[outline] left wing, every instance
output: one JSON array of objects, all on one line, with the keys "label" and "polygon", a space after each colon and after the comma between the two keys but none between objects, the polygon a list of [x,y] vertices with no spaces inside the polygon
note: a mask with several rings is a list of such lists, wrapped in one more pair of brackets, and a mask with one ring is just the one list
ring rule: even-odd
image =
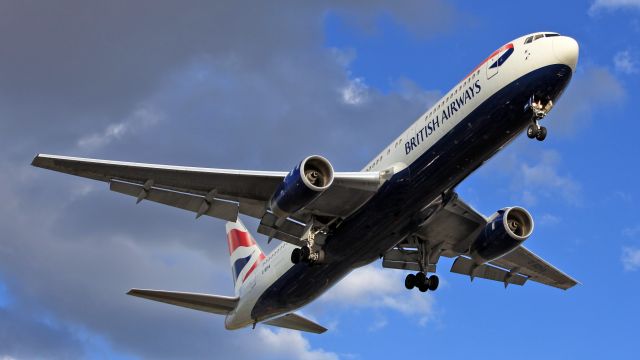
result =
[{"label": "left wing", "polygon": [[292,215],[297,221],[288,221],[278,227],[281,231],[274,233],[274,221],[269,210],[269,200],[288,172],[256,171],[204,168],[150,164],[91,159],[39,154],[34,159],[31,165],[109,183],[112,191],[136,197],[138,202],[148,200],[183,209],[196,213],[196,217],[207,215],[230,221],[235,221],[239,212],[263,220],[261,224],[262,232],[285,241],[293,242],[298,234],[285,233],[282,229],[300,230],[299,224],[307,221],[313,216],[321,216],[331,218],[344,218],[361,206],[375,193],[384,180],[380,172],[336,172],[332,186],[313,202],[297,213]]},{"label": "left wing", "polygon": [[[466,275],[472,278],[478,277],[502,282],[506,284],[523,285],[526,281],[530,280],[565,290],[577,284],[578,282],[521,245],[516,249],[500,258],[480,266],[476,266],[466,255],[472,243],[488,222],[487,218],[453,194],[449,201],[441,200],[432,205],[438,209],[427,213],[425,221],[414,236],[409,237],[385,254],[383,261],[383,267],[398,268],[419,271],[427,265],[429,269],[422,270],[432,272],[438,261],[440,256],[457,257],[451,269],[452,272]],[[427,251],[420,252],[416,241],[422,241],[426,243]]]}]

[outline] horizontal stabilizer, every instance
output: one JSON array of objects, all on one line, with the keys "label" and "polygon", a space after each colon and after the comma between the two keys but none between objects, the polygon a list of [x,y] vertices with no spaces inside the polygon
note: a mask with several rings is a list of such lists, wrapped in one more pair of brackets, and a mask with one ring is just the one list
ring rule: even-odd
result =
[{"label": "horizontal stabilizer", "polygon": [[319,334],[324,333],[327,329],[320,325],[310,320],[299,315],[294,313],[290,313],[281,317],[263,322],[266,324],[273,326],[296,330],[314,333]]},{"label": "horizontal stabilizer", "polygon": [[512,272],[490,265],[476,265],[471,259],[464,257],[458,257],[454,262],[450,272],[452,272],[469,276],[473,279],[476,277],[502,282],[506,285],[511,284],[523,286],[527,279],[528,278],[517,273]]},{"label": "horizontal stabilizer", "polygon": [[232,297],[194,293],[176,292],[155,290],[137,289],[132,289],[126,294],[169,304],[193,309],[222,315],[226,315],[233,310],[238,302],[238,298]]}]

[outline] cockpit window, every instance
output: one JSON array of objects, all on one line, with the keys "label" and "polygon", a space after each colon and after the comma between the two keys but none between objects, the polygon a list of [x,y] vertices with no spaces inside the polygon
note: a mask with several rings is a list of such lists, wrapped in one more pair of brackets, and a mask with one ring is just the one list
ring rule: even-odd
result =
[{"label": "cockpit window", "polygon": [[557,33],[546,33],[544,34],[536,34],[535,36],[531,36],[527,37],[524,43],[527,44],[531,43],[531,42],[535,41],[544,37],[553,37],[561,35]]}]

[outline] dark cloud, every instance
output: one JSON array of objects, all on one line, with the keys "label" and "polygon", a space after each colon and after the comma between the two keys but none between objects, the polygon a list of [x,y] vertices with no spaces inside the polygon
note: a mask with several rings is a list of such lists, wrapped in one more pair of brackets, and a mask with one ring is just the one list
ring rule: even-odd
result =
[{"label": "dark cloud", "polygon": [[[109,192],[106,185],[28,167],[31,157],[38,152],[187,165],[285,170],[310,153],[326,154],[339,170],[357,170],[434,100],[438,93],[424,91],[407,79],[397,79],[395,89],[387,94],[367,86],[366,79],[351,79],[347,61],[357,53],[323,47],[323,18],[329,10],[356,24],[375,24],[379,17],[389,17],[418,36],[427,36],[449,22],[453,11],[438,1],[344,3],[256,2],[98,2],[72,1],[49,3],[23,1],[0,4],[0,40],[4,50],[0,62],[0,220],[0,274],[12,299],[12,306],[0,309],[0,356],[70,358],[88,356],[84,334],[94,334],[118,352],[150,358],[196,358],[233,353],[235,358],[249,358],[259,346],[266,356],[279,357],[281,345],[274,345],[273,333],[225,332],[222,318],[124,296],[131,286],[231,294],[232,290],[222,221],[208,219],[194,220],[192,215],[146,202],[136,207],[132,199]],[[311,351],[305,338],[294,338],[302,352]],[[47,317],[55,319],[56,327],[42,320]]]}]

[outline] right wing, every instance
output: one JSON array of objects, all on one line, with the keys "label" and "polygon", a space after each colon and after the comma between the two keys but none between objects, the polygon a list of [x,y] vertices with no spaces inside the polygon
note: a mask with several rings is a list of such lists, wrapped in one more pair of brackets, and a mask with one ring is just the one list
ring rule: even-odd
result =
[{"label": "right wing", "polygon": [[[276,228],[273,217],[269,210],[269,201],[278,186],[283,180],[288,172],[254,171],[189,167],[101,160],[41,154],[34,158],[32,165],[39,167],[109,183],[112,191],[136,197],[138,202],[148,200],[194,212],[197,216],[206,215],[230,221],[235,221],[239,212],[262,220],[261,231],[281,240],[296,243],[298,234],[308,220],[313,216],[321,216],[333,219],[346,217],[367,201],[377,190],[384,180],[380,172],[336,172],[332,186],[314,201],[299,212],[290,216],[297,221],[288,220]],[[291,229],[288,234],[282,229]]]},{"label": "right wing", "polygon": [[[440,256],[457,257],[451,269],[452,272],[466,275],[472,278],[476,277],[499,281],[508,284],[523,285],[526,281],[530,280],[565,290],[579,283],[574,279],[522,246],[500,258],[483,265],[477,266],[467,257],[471,244],[488,222],[487,218],[478,212],[454,194],[449,201],[440,200],[433,205],[435,210],[431,212],[427,209],[425,222],[418,230],[413,237],[409,237],[385,254],[383,260],[383,267],[420,271],[421,256],[423,264],[429,264],[425,271],[433,272]],[[428,250],[426,254],[421,254],[417,249],[416,241],[423,241],[427,243]]]},{"label": "right wing", "polygon": [[513,251],[507,254],[502,257],[491,262],[492,264],[505,269],[517,269],[517,272],[534,281],[565,290],[579,283],[579,282],[566,274],[521,245]]}]

